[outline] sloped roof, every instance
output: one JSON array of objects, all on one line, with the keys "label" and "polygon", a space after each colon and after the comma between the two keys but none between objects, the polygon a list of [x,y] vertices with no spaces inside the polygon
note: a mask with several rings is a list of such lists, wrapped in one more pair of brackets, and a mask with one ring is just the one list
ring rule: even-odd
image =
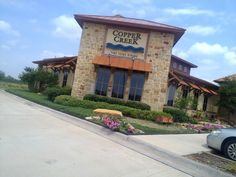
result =
[{"label": "sloped roof", "polygon": [[60,57],[50,58],[42,59],[44,60],[33,61],[33,63],[37,64],[41,64],[41,65],[45,64],[54,63],[66,62],[67,60],[71,60],[72,59],[77,60],[77,56],[68,56],[70,57],[63,56],[65,57]]},{"label": "sloped roof", "polygon": [[184,33],[185,31],[185,29],[173,26],[160,23],[152,21],[142,19],[138,19],[134,18],[124,17],[120,15],[110,16],[105,16],[91,15],[87,15],[77,14],[73,16],[75,19],[81,27],[82,29],[84,21],[85,22],[93,22],[98,23],[109,24],[125,26],[136,28],[140,28],[158,31],[162,32],[166,32],[174,34],[175,36],[174,44],[179,40]]},{"label": "sloped roof", "polygon": [[216,80],[213,80],[218,83],[219,83],[223,82],[227,80],[235,80],[236,82],[236,74],[233,74],[222,78],[220,78]]},{"label": "sloped roof", "polygon": [[171,58],[171,60],[173,60],[181,62],[187,65],[192,68],[197,68],[198,66],[193,64],[193,63],[187,61],[181,58],[174,55],[172,55]]},{"label": "sloped roof", "polygon": [[217,89],[220,88],[216,85],[212,83],[202,79],[189,75],[176,71],[173,71],[173,73],[187,81],[191,82],[191,83],[206,87],[208,87],[213,89]]}]

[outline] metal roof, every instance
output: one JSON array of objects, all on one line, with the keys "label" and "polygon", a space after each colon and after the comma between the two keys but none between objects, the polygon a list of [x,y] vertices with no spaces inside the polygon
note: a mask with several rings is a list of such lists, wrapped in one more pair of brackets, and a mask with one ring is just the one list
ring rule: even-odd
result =
[{"label": "metal roof", "polygon": [[173,26],[160,23],[153,21],[146,20],[126,17],[120,15],[110,16],[87,15],[80,14],[77,14],[73,16],[75,19],[81,27],[82,29],[84,21],[85,22],[89,22],[107,24],[118,25],[131,27],[136,28],[145,29],[163,32],[171,33],[175,35],[174,44],[179,40],[184,33],[185,31],[185,29]]},{"label": "metal roof", "polygon": [[43,64],[54,63],[67,62],[65,61],[73,59],[77,60],[77,56],[71,56],[67,57],[69,56],[63,56],[65,57],[60,57],[50,58],[42,59],[44,60],[33,61],[33,63],[38,64]]},{"label": "metal roof", "polygon": [[171,60],[175,60],[183,63],[191,67],[192,68],[197,68],[198,66],[193,64],[193,63],[187,61],[181,58],[174,55],[172,55],[171,58]]}]

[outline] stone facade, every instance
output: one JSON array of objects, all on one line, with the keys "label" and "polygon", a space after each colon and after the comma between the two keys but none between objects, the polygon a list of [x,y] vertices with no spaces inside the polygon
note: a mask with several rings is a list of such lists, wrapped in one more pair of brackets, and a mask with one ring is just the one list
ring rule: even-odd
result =
[{"label": "stone facade", "polygon": [[166,96],[168,79],[169,65],[170,67],[171,52],[173,44],[174,39],[174,35],[165,33],[153,32],[151,32],[150,35],[148,45],[147,53],[146,62],[152,64],[152,72],[148,74],[147,78],[145,82],[144,87],[142,99],[142,102],[149,104],[151,106],[152,110],[156,110],[161,111],[163,108],[163,106],[166,102]]},{"label": "stone facade", "polygon": [[[174,35],[172,34],[153,31],[150,32],[147,30],[149,34],[149,38],[147,46],[147,51],[145,61],[147,63],[152,63],[152,72],[146,74],[146,77],[141,101],[150,105],[152,109],[158,111],[162,111],[163,106],[166,102],[166,98],[168,75],[171,57],[171,52],[174,40]],[[90,93],[94,93],[96,78],[96,67],[92,64],[92,60],[98,55],[103,55],[105,38],[106,38],[106,32],[107,26],[105,25],[85,22],[83,28],[81,39],[79,52],[76,67],[73,85],[72,90],[72,95],[78,97],[82,99],[84,95]],[[130,82],[130,71],[128,71],[128,78],[125,90],[124,99],[128,99],[129,88]],[[111,75],[109,84],[108,89],[108,96],[112,95],[111,94],[112,86],[112,81],[113,75]],[[135,29],[129,28],[130,31],[135,31]]]},{"label": "stone facade", "polygon": [[95,82],[96,78],[95,66],[92,64],[92,60],[94,59],[96,55],[101,55],[103,51],[105,36],[106,31],[106,27],[105,25],[90,23],[84,23],[80,42],[80,46],[76,67],[74,79],[72,90],[72,96],[77,96],[82,99],[84,95],[88,94],[89,93],[94,93]]}]

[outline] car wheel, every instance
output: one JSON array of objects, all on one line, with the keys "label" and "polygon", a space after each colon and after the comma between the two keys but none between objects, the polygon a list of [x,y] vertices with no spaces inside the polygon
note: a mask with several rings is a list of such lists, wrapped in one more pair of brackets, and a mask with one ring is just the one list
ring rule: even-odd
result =
[{"label": "car wheel", "polygon": [[236,161],[236,140],[231,140],[227,142],[224,146],[224,152],[225,156],[226,156],[231,159],[235,161]]}]

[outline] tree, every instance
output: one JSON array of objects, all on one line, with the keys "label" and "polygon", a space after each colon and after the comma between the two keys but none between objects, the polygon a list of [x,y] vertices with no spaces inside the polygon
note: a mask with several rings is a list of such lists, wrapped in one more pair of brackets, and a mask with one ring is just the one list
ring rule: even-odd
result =
[{"label": "tree", "polygon": [[5,78],[5,73],[4,72],[0,70],[0,80],[4,80]]},{"label": "tree", "polygon": [[[220,84],[220,90],[219,88],[220,99],[218,103],[221,109],[222,108],[227,111],[228,120],[230,121],[233,117],[232,117],[236,112],[236,81],[225,81],[221,83]],[[236,118],[235,116],[234,118]]]},{"label": "tree", "polygon": [[28,83],[28,86],[29,90],[33,91],[38,92],[44,91],[48,86],[53,86],[57,85],[58,81],[58,77],[52,73],[39,68],[35,69],[30,67],[25,67],[24,71],[19,75],[19,78],[24,82]]},{"label": "tree", "polygon": [[188,108],[192,107],[193,98],[190,96],[185,97],[187,98],[183,98],[181,93],[178,93],[177,98],[176,97],[174,106],[180,109],[181,110],[186,112]]}]

